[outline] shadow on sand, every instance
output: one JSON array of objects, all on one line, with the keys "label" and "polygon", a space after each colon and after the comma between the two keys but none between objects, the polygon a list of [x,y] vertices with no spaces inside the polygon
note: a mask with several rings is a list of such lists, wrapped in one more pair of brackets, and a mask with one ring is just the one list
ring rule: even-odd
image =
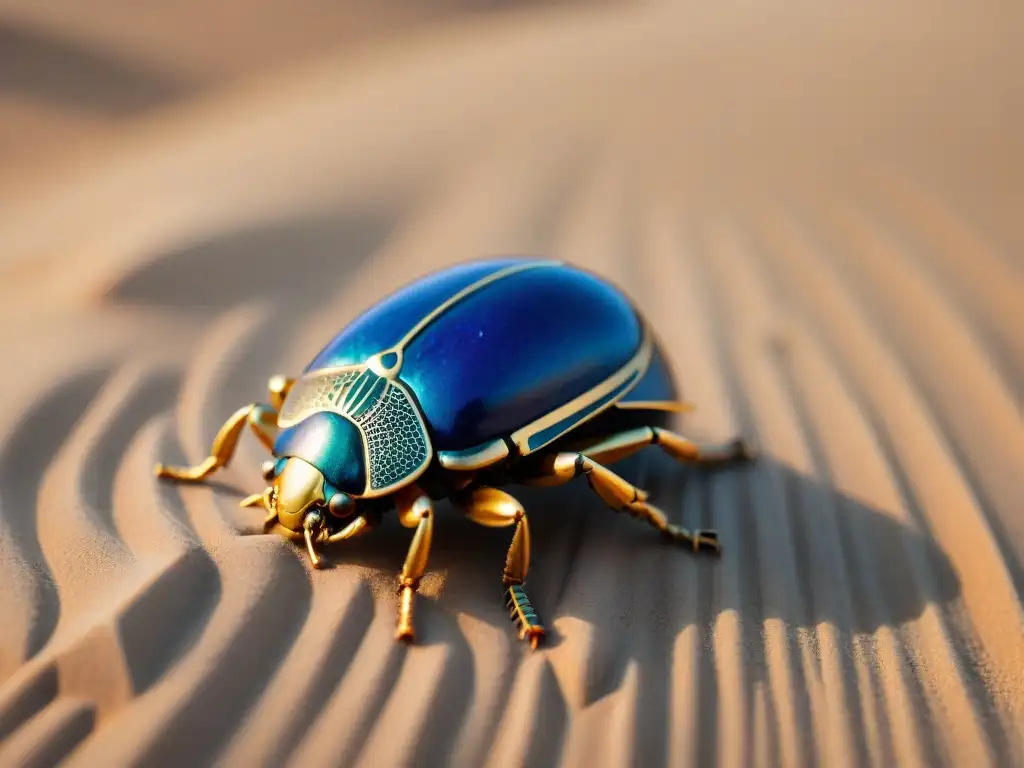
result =
[{"label": "shadow on sand", "polygon": [[[715,470],[682,467],[650,452],[615,466],[624,476],[652,491],[652,499],[675,521],[717,527],[725,547],[722,556],[696,555],[667,543],[647,526],[607,509],[582,481],[557,489],[509,488],[528,508],[534,553],[528,586],[534,604],[549,630],[548,650],[570,640],[553,628],[563,617],[576,617],[592,627],[593,640],[578,663],[586,667],[585,700],[572,706],[586,706],[619,689],[630,666],[636,669],[639,687],[634,758],[645,764],[663,764],[667,758],[670,690],[693,679],[706,722],[717,707],[716,655],[724,651],[714,634],[716,619],[731,611],[739,621],[740,647],[725,650],[741,658],[745,686],[769,685],[765,622],[776,618],[784,623],[796,698],[806,697],[800,643],[811,644],[816,666],[822,664],[816,631],[822,624],[834,627],[846,680],[853,680],[856,639],[883,626],[896,627],[921,615],[927,604],[946,605],[959,595],[959,583],[947,559],[932,539],[896,521],[892,515],[854,500],[765,456],[754,465],[736,465]],[[515,636],[515,629],[503,611],[500,578],[511,530],[480,528],[441,503],[428,571],[445,573],[444,587],[437,599],[421,599],[416,617],[420,645],[447,644],[453,654],[437,692],[445,697],[424,732],[423,753],[441,757],[450,750],[473,704],[473,652],[455,616],[463,612]],[[395,580],[412,534],[390,519],[371,535],[330,549],[328,568],[368,567],[382,585]],[[558,762],[570,705],[550,666],[537,712],[530,754],[541,762]],[[673,667],[677,637],[691,625],[701,628],[694,669]],[[530,655],[525,645],[510,642],[513,655],[501,686],[510,695],[517,666]],[[857,697],[873,694],[850,687],[847,706],[858,711]],[[699,749],[701,759],[713,758],[715,733]],[[499,726],[500,712],[495,714],[488,744]],[[396,610],[394,598],[376,610]]]}]

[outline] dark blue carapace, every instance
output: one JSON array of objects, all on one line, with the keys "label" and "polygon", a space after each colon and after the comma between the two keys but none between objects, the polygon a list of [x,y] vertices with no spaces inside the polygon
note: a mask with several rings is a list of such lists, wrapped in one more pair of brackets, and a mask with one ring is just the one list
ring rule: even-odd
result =
[{"label": "dark blue carapace", "polygon": [[718,550],[717,536],[712,531],[688,531],[673,525],[647,501],[647,495],[604,467],[648,445],[657,445],[680,461],[713,462],[747,456],[741,440],[720,448],[701,447],[664,428],[673,413],[683,410],[671,371],[653,333],[632,302],[617,287],[587,271],[554,261],[504,258],[464,263],[417,280],[367,310],[322,348],[298,379],[276,376],[270,382],[270,405],[254,404],[239,410],[220,430],[209,459],[193,468],[158,467],[158,474],[184,480],[200,480],[228,462],[242,428],[248,423],[275,457],[264,465],[267,489],[244,500],[244,506],[264,505],[267,525],[290,537],[304,538],[312,563],[320,565],[317,547],[361,535],[391,508],[416,533],[403,569],[399,637],[412,637],[412,598],[424,570],[433,530],[432,502],[447,497],[482,526],[516,526],[504,576],[509,610],[533,643],[544,633],[523,588],[529,560],[529,537],[524,509],[499,486],[560,484],[583,474],[605,503],[645,521],[669,537],[695,548]]},{"label": "dark blue carapace", "polygon": [[[319,353],[305,371],[304,381],[338,376],[339,370],[356,370],[375,357],[406,390],[422,416],[434,451],[468,452],[499,439],[528,433],[520,453],[531,453],[640,388],[643,398],[674,402],[675,392],[660,355],[629,300],[610,284],[585,271],[555,262],[504,259],[475,262],[432,275],[386,298],[347,327]],[[323,429],[318,423],[306,427],[301,421],[320,404],[301,389],[290,395],[282,422],[287,424],[274,449],[280,456],[301,442],[308,449],[290,454],[318,462],[325,457],[320,442],[297,440],[295,430]],[[532,431],[530,426],[576,400],[580,401],[557,421]],[[628,369],[612,389],[599,387]]]}]

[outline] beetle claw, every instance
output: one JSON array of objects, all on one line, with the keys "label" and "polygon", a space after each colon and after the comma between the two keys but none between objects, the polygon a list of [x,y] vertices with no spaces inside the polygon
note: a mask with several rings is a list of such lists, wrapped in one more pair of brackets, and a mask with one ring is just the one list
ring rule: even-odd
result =
[{"label": "beetle claw", "polygon": [[694,552],[706,551],[715,554],[720,554],[721,546],[717,531],[709,529],[696,529],[692,531],[673,525],[668,525],[662,532],[672,540],[690,546]]},{"label": "beetle claw", "polygon": [[721,546],[717,532],[713,530],[702,530],[698,529],[693,531],[691,535],[695,551],[709,551],[717,554],[721,552]]}]

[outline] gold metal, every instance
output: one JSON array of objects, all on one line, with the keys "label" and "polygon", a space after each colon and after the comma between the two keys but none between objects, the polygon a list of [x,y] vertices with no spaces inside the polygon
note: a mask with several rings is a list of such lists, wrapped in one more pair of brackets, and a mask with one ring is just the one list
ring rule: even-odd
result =
[{"label": "gold metal", "polygon": [[644,325],[644,335],[639,349],[634,357],[614,374],[604,381],[586,392],[513,433],[510,438],[517,447],[520,454],[525,456],[538,451],[560,437],[566,431],[577,428],[616,403],[618,399],[613,399],[603,406],[595,409],[584,418],[568,427],[563,432],[553,435],[543,443],[531,448],[529,444],[530,438],[571,416],[588,408],[635,376],[633,383],[619,393],[618,398],[625,396],[639,382],[650,363],[653,352],[653,341],[648,329]]},{"label": "gold metal", "polygon": [[[358,376],[341,388],[336,398],[332,402],[324,393],[332,390],[338,377],[345,373],[363,372],[367,367],[364,363],[329,372],[319,371],[301,378],[293,394],[293,399],[286,404],[278,418],[280,428],[287,428],[318,412],[332,412],[348,420],[358,429],[361,438],[365,466],[370,470],[372,463],[366,429],[366,414],[356,416],[372,390],[372,386],[361,394],[358,400],[350,403],[346,397]],[[380,399],[388,398],[397,392],[404,399],[415,418],[419,436],[423,440],[424,456],[418,467],[390,485],[376,488],[372,486],[372,470],[367,472],[366,484],[359,498],[375,498],[388,495],[415,482],[428,468],[434,456],[434,450],[424,418],[411,392],[403,382],[396,380],[387,380],[384,388],[379,395]],[[375,413],[376,405],[369,413]]]},{"label": "gold metal", "polygon": [[321,568],[323,564],[323,560],[317,552],[314,543],[320,536],[322,530],[323,520],[319,512],[314,511],[307,514],[304,519],[302,524],[303,534],[310,560],[314,568]]},{"label": "gold metal", "polygon": [[370,531],[374,527],[365,516],[358,516],[344,528],[342,530],[330,535],[325,535],[321,542],[326,545],[332,544],[364,534]]},{"label": "gold metal", "polygon": [[621,410],[652,410],[679,413],[684,413],[696,411],[696,405],[692,403],[683,401],[634,401],[624,402],[620,401],[615,403],[615,407]]},{"label": "gold metal", "polygon": [[[389,495],[402,488],[411,486],[429,467],[434,457],[434,450],[424,418],[413,396],[404,383],[397,381],[390,381],[387,385],[402,392],[418,423],[420,433],[425,444],[425,456],[419,467],[389,486],[377,488],[371,488],[370,472],[368,470],[366,486],[360,498],[376,498]],[[369,454],[368,441],[364,435],[364,453],[365,465],[368,469],[371,463]]]},{"label": "gold metal", "polygon": [[273,437],[266,432],[266,428],[276,426],[276,412],[257,403],[252,403],[239,409],[227,419],[213,440],[210,455],[198,465],[187,467],[176,467],[157,464],[154,471],[157,476],[182,481],[197,482],[205,479],[219,469],[228,465],[236,450],[242,430],[248,424],[255,435],[268,450],[273,449]]},{"label": "gold metal", "polygon": [[475,448],[471,451],[438,451],[438,460],[442,467],[452,470],[469,471],[480,469],[493,465],[507,458],[509,454],[508,444],[500,438]]},{"label": "gold metal", "polygon": [[291,389],[295,382],[295,378],[289,378],[282,375],[275,375],[270,378],[268,384],[269,397],[271,404],[275,410],[280,411]]},{"label": "gold metal", "polygon": [[265,532],[278,521],[277,511],[273,499],[275,491],[272,486],[268,486],[262,493],[252,494],[241,501],[239,507],[246,508],[262,505],[267,513],[264,519],[263,526]]},{"label": "gold metal", "polygon": [[693,462],[702,460],[700,447],[695,443],[675,433],[660,429],[652,429],[652,442],[662,448],[664,452],[680,462]]},{"label": "gold metal", "polygon": [[[398,374],[404,361],[404,356],[403,351],[400,346],[377,353],[366,361],[366,367],[379,376],[388,379],[394,379]],[[396,362],[390,366],[385,366],[382,358],[393,353],[396,357]]]},{"label": "gold metal", "polygon": [[415,528],[419,525],[421,517],[432,510],[432,505],[428,496],[413,485],[398,492],[395,498],[396,509],[400,523],[407,528]]},{"label": "gold metal", "polygon": [[281,428],[292,426],[313,413],[323,410],[341,412],[330,403],[331,396],[335,397],[335,402],[342,402],[359,374],[366,366],[360,363],[347,366],[307,373],[300,378],[291,389],[280,411],[278,422]]},{"label": "gold metal", "polygon": [[531,541],[528,520],[525,514],[521,514],[517,520],[514,535],[506,556],[506,563],[503,575],[503,584],[524,584],[529,570],[531,551]]},{"label": "gold metal", "polygon": [[476,489],[465,496],[458,498],[457,504],[472,521],[487,527],[507,527],[517,523],[525,514],[522,506],[515,498],[503,491],[493,488],[485,487]]},{"label": "gold metal", "polygon": [[648,494],[595,461],[580,453],[563,452],[550,457],[543,462],[540,477],[528,484],[549,485],[561,484],[583,474],[591,488],[609,507],[618,511],[623,511],[651,525],[669,538],[690,545],[694,551],[707,550],[717,552],[721,550],[716,531],[710,530],[698,530],[692,531],[670,524],[662,511],[647,502]]},{"label": "gold metal", "polygon": [[649,427],[643,427],[615,434],[590,444],[577,447],[579,451],[600,464],[612,464],[625,458],[635,453],[654,442],[655,436],[653,428]]},{"label": "gold metal", "polygon": [[531,539],[527,515],[518,500],[503,491],[487,486],[456,498],[456,503],[471,520],[486,527],[501,527],[516,526],[507,554],[502,579],[507,595],[506,606],[510,611],[510,617],[521,627],[520,638],[529,640],[532,647],[536,648],[544,632],[526,594],[524,585],[529,571],[531,552]]},{"label": "gold metal", "polygon": [[299,529],[311,507],[324,505],[324,476],[318,469],[304,460],[292,457],[287,460],[280,474],[274,481],[274,501],[272,505],[282,525],[293,530]]},{"label": "gold metal", "polygon": [[400,493],[397,503],[400,522],[407,527],[415,527],[416,529],[401,571],[399,589],[401,596],[396,638],[400,640],[411,641],[415,640],[415,633],[413,620],[414,596],[427,567],[432,540],[434,515],[430,498],[412,485],[408,490]]},{"label": "gold metal", "polygon": [[396,630],[396,639],[401,641],[410,642],[415,641],[415,631],[413,623],[413,611],[415,591],[415,587],[411,585],[402,585],[400,588],[400,600],[398,624]]},{"label": "gold metal", "polygon": [[201,481],[228,464],[235,452],[243,428],[247,424],[264,447],[272,452],[278,424],[278,412],[295,380],[278,375],[271,378],[267,386],[272,407],[254,402],[239,409],[227,419],[215,437],[211,449],[211,455],[197,465],[188,467],[175,467],[157,463],[154,473],[159,477],[192,482]]},{"label": "gold metal", "polygon": [[647,445],[656,445],[677,461],[685,463],[712,464],[753,458],[754,452],[743,440],[737,439],[724,444],[698,444],[676,433],[657,427],[642,427],[602,438],[592,443],[580,445],[575,448],[598,463],[612,464],[635,453]]},{"label": "gold metal", "polygon": [[525,484],[547,486],[562,485],[581,475],[585,476],[595,491],[609,506],[618,509],[629,503],[647,498],[647,492],[637,488],[610,470],[581,453],[571,452],[562,452],[545,458],[541,465],[541,471],[536,477],[525,480]]},{"label": "gold metal", "polygon": [[429,511],[422,515],[415,531],[401,574],[402,581],[413,580],[418,582],[424,574],[428,560],[432,541],[433,523],[433,514]]}]

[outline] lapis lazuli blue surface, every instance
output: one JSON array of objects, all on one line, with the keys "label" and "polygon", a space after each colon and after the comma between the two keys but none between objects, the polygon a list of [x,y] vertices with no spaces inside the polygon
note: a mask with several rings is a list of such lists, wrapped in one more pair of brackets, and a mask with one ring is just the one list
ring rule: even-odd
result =
[{"label": "lapis lazuli blue surface", "polygon": [[321,470],[326,481],[338,489],[354,495],[364,493],[366,482],[366,471],[362,436],[354,423],[335,413],[322,411],[313,414],[294,426],[282,430],[275,441],[274,455],[285,457],[299,457]]},{"label": "lapis lazuli blue surface", "polygon": [[429,275],[402,288],[384,299],[359,316],[330,341],[306,368],[306,372],[331,367],[338,367],[363,363],[366,359],[395,345],[423,318],[461,290],[493,273],[522,261],[522,259],[495,259],[464,263]]},{"label": "lapis lazuli blue surface", "polygon": [[[603,382],[620,369],[637,353],[642,339],[642,326],[630,302],[618,289],[593,274],[565,265],[543,265],[499,277],[445,310],[406,346],[399,376],[412,390],[424,415],[437,450],[463,450],[508,435]],[[359,363],[395,344],[424,317],[453,294],[485,276],[525,260],[504,259],[469,263],[445,270],[393,294],[346,328],[320,353],[307,370]],[[655,373],[650,391],[665,392],[663,373]]]}]

